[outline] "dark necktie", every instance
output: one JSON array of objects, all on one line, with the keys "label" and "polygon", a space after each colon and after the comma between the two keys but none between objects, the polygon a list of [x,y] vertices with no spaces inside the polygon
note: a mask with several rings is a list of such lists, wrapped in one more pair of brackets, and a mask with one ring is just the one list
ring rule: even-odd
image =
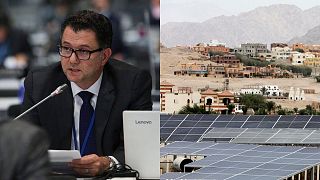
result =
[{"label": "dark necktie", "polygon": [[[81,150],[87,133],[89,130],[90,122],[91,120],[94,121],[92,118],[94,111],[94,110],[90,102],[91,99],[93,95],[91,92],[85,91],[81,91],[81,92],[77,94],[82,98],[83,102],[83,103],[80,110],[80,117],[79,128],[80,150]],[[86,146],[82,155],[95,154],[96,154],[96,142],[94,130],[94,125],[91,130],[91,132],[87,141],[87,142]]]}]

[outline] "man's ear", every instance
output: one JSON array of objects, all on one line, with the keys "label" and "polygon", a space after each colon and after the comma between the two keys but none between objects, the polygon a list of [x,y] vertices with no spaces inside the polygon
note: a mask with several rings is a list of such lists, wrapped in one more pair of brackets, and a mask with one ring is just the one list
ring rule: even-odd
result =
[{"label": "man's ear", "polygon": [[103,57],[103,58],[102,62],[104,66],[108,61],[112,54],[112,52],[111,48],[107,48],[103,50],[103,55],[102,53]]}]

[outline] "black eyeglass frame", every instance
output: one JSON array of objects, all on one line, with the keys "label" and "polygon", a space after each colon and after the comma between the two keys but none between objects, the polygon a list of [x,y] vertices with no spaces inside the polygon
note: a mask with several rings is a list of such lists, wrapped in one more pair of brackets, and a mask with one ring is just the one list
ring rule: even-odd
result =
[{"label": "black eyeglass frame", "polygon": [[[74,52],[75,54],[77,58],[77,59],[81,60],[86,61],[90,59],[92,53],[98,52],[103,50],[103,48],[99,48],[94,50],[89,51],[91,50],[75,49],[68,47],[60,45],[58,45],[59,51],[59,55],[66,58],[70,58]],[[80,52],[78,51],[88,52],[89,54],[88,58],[87,59],[83,59],[79,58],[77,52]],[[61,50],[62,52],[62,48],[70,49],[71,50],[71,54],[68,56],[62,55]]]}]

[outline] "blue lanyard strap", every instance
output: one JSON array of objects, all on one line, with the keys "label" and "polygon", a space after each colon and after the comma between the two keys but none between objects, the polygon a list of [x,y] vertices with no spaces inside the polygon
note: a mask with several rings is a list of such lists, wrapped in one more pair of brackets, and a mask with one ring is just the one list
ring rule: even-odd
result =
[{"label": "blue lanyard strap", "polygon": [[[91,134],[94,123],[95,116],[95,112],[94,111],[90,119],[90,123],[88,128],[86,132],[85,139],[84,138],[83,142],[80,152],[81,156],[83,156],[90,134]],[[75,122],[73,125],[73,135],[75,150],[78,150],[78,145],[76,133],[75,126]]]}]

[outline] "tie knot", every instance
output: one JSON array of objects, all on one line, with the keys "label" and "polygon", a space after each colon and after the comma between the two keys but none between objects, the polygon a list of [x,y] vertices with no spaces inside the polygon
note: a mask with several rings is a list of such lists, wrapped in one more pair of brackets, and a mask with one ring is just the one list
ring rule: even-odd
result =
[{"label": "tie knot", "polygon": [[82,91],[77,94],[80,96],[84,103],[89,103],[93,95],[94,94],[88,91]]}]

